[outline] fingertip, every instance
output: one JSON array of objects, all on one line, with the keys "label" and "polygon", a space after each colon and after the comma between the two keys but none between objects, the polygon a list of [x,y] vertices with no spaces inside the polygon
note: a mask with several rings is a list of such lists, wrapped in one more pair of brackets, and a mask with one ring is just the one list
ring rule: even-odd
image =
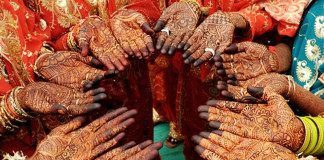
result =
[{"label": "fingertip", "polygon": [[52,114],[58,114],[56,113],[62,114],[66,114],[67,113],[67,109],[63,106],[58,104],[54,104],[51,109],[50,112]]},{"label": "fingertip", "polygon": [[156,31],[156,33],[161,31],[165,24],[165,22],[161,20],[158,20],[154,28],[153,29],[155,33]]},{"label": "fingertip", "polygon": [[209,106],[203,105],[202,105],[198,107],[198,112],[207,112],[209,110]]},{"label": "fingertip", "polygon": [[185,50],[189,49],[191,45],[187,43],[185,44],[183,49]]},{"label": "fingertip", "polygon": [[152,29],[151,28],[147,22],[144,22],[141,27],[142,30],[146,33],[150,35],[154,33],[154,30]]},{"label": "fingertip", "polygon": [[177,47],[177,49],[182,49],[183,48],[185,44],[182,42],[180,42]]},{"label": "fingertip", "polygon": [[261,98],[263,94],[264,90],[264,88],[262,87],[258,87],[248,86],[247,89],[248,93],[249,93],[253,96],[257,98]]},{"label": "fingertip", "polygon": [[236,53],[238,50],[238,48],[236,44],[233,44],[224,49],[224,52],[227,53]]}]

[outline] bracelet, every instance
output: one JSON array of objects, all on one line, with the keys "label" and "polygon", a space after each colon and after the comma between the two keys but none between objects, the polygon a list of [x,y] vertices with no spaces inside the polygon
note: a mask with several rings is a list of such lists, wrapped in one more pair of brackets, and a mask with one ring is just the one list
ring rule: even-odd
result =
[{"label": "bracelet", "polygon": [[280,69],[280,60],[278,55],[276,51],[275,52],[275,48],[276,47],[272,46],[267,47],[269,48],[269,52],[270,51],[276,55],[278,64],[277,71],[275,72],[279,73]]},{"label": "bracelet", "polygon": [[40,59],[45,56],[47,55],[51,55],[55,54],[51,52],[48,52],[41,54],[36,60],[33,67],[34,73],[38,76],[44,79],[47,79],[41,75],[38,71],[37,65]]},{"label": "bracelet", "polygon": [[315,117],[307,116],[305,117],[298,117],[302,122],[304,124],[305,130],[305,137],[304,142],[301,147],[296,153],[302,155],[306,156],[307,155],[320,155],[324,154],[324,119],[319,117]]},{"label": "bracelet", "polygon": [[[296,85],[294,81],[292,76],[288,75],[286,75],[286,76],[288,80],[288,87],[289,85],[287,93],[285,97],[286,98],[290,98],[293,94],[295,91]],[[292,91],[290,90],[293,89]]]}]

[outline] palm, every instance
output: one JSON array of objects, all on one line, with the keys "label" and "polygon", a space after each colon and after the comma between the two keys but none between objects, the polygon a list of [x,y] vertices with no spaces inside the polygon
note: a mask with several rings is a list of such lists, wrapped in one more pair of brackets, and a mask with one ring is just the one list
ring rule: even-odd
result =
[{"label": "palm", "polygon": [[181,49],[188,40],[191,35],[193,34],[200,17],[201,13],[200,9],[198,4],[194,2],[176,2],[169,7],[165,10],[154,28],[156,32],[160,31],[163,27],[169,30],[169,35],[165,32],[161,32],[161,33],[158,39],[157,45],[157,49],[161,49],[162,54],[168,53],[171,55],[173,54],[176,48]]},{"label": "palm", "polygon": [[191,47],[185,52],[183,56],[185,58],[185,63],[191,63],[195,61],[194,65],[197,66],[208,60],[213,57],[213,53],[205,48],[213,49],[211,50],[216,51],[223,52],[226,47],[232,43],[235,27],[230,21],[230,19],[222,12],[219,11],[208,17],[205,21],[198,26],[195,32],[188,41],[188,43]]},{"label": "palm", "polygon": [[71,89],[63,86],[45,82],[35,82],[37,83],[32,83],[28,85],[19,92],[18,97],[19,104],[25,109],[30,110],[37,113],[46,114],[57,114],[58,110],[61,110],[61,112],[66,112],[70,114],[76,115],[86,113],[91,110],[99,108],[100,104],[93,102],[99,101],[105,98],[104,89],[91,90],[85,93],[80,91]]},{"label": "palm", "polygon": [[105,72],[101,70],[92,67],[94,59],[88,56],[83,58],[79,53],[73,52],[64,51],[60,51],[50,55],[45,55],[41,57],[36,65],[37,71],[43,78],[53,83],[65,86],[70,88],[79,89],[83,88],[83,84],[87,81],[91,81],[95,79],[99,75],[105,76]]}]

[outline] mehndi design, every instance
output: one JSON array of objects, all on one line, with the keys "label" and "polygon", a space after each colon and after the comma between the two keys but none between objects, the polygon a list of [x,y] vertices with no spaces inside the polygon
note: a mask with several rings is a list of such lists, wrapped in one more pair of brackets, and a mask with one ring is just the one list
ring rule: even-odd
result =
[{"label": "mehndi design", "polygon": [[278,62],[276,55],[268,50],[266,46],[257,43],[251,42],[243,42],[241,43],[233,44],[224,50],[225,54],[219,54],[214,57],[216,67],[218,68],[216,72],[220,75],[226,75],[235,74],[237,80],[248,80],[256,77],[260,75],[268,73],[277,71],[278,67]]},{"label": "mehndi design", "polygon": [[[162,55],[167,53],[171,55],[175,52],[176,48],[182,49],[185,44],[193,33],[196,28],[198,22],[201,15],[200,7],[197,3],[189,1],[179,1],[181,2],[176,2],[163,11],[163,12],[155,27],[154,28],[155,32],[160,32],[156,46],[157,50],[161,50]],[[164,27],[165,30],[169,30],[169,32],[161,31]]]},{"label": "mehndi design", "polygon": [[134,53],[137,58],[147,57],[152,53],[154,52],[154,48],[152,39],[150,35],[154,32],[150,27],[145,17],[140,13],[134,10],[122,10],[116,14],[110,21],[112,30],[115,36],[121,45],[121,46],[131,57]]}]

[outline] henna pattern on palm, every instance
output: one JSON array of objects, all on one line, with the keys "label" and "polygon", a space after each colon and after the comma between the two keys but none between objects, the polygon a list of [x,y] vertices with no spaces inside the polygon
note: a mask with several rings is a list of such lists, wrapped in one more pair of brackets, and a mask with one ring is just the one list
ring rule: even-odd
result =
[{"label": "henna pattern on palm", "polygon": [[183,54],[184,62],[187,64],[194,62],[193,65],[196,66],[200,65],[214,56],[212,52],[204,50],[207,48],[211,49],[217,52],[223,52],[226,47],[232,43],[235,27],[228,17],[221,11],[217,11],[217,12],[210,16],[199,25],[192,36],[190,38],[184,48],[187,51]]},{"label": "henna pattern on palm", "polygon": [[225,54],[219,54],[214,57],[216,68],[217,66],[217,73],[220,75],[228,75],[235,74],[237,80],[246,80],[257,77],[257,76],[271,72],[277,71],[277,57],[271,52],[264,45],[252,42],[241,42],[243,43],[234,44],[230,46],[224,50]]},{"label": "henna pattern on palm", "polygon": [[126,68],[124,67],[130,64],[127,60],[128,56],[123,50],[118,43],[109,27],[104,23],[106,22],[96,19],[87,22],[80,26],[78,35],[76,35],[76,39],[81,49],[81,54],[84,56],[88,55],[90,49],[91,53],[103,63],[108,69],[115,70],[116,68],[121,71],[122,71]]},{"label": "henna pattern on palm", "polygon": [[288,94],[286,93],[293,92],[293,86],[289,87],[289,83],[290,83],[287,77],[283,75],[276,73],[268,73],[259,76],[255,78],[250,79],[246,81],[238,81],[228,80],[227,83],[222,81],[218,81],[217,84],[217,89],[221,90],[221,94],[226,97],[232,99],[230,100],[234,100],[242,102],[257,101],[261,102],[260,100],[256,98],[251,96],[248,92],[249,89],[253,89],[252,87],[256,87],[267,88],[273,92],[275,92],[283,96],[285,96],[285,98],[289,98],[290,97],[286,95]]},{"label": "henna pattern on palm", "polygon": [[94,58],[89,56],[83,57],[77,52],[65,51],[59,51],[54,54],[45,54],[38,60],[37,64],[35,64],[37,72],[46,80],[50,82],[65,86],[70,88],[77,89],[81,89],[86,82],[95,80],[98,76],[105,77],[109,76],[111,71],[104,71],[97,69],[91,66],[101,64],[98,60]]},{"label": "henna pattern on palm", "polygon": [[115,146],[124,136],[125,134],[120,132],[125,130],[128,126],[135,122],[133,118],[130,118],[138,112],[134,110],[127,111],[127,108],[124,107],[116,110],[112,112],[108,113],[86,126],[79,128],[85,120],[85,117],[78,117],[74,119],[70,122],[66,124],[60,126],[52,130],[49,134],[37,147],[35,154],[30,158],[33,159],[41,160],[54,159],[79,159],[77,160],[93,159],[98,156]]},{"label": "henna pattern on palm", "polygon": [[[161,51],[162,54],[166,54],[173,55],[176,49],[176,48],[181,49],[185,46],[184,45],[188,40],[195,30],[201,14],[200,7],[197,3],[188,1],[183,2],[179,1],[181,2],[176,2],[164,10],[154,29],[156,32],[160,32],[160,34],[157,41],[156,48]],[[164,28],[169,30],[169,35],[166,31],[161,32],[160,31]]]},{"label": "henna pattern on palm", "polygon": [[245,138],[236,135],[225,131],[224,132],[218,130],[211,132],[201,132],[199,136],[195,134],[191,139],[197,144],[198,144],[195,148],[196,152],[203,158],[209,160],[234,160],[243,159],[241,160],[250,159],[256,159],[260,160],[265,159],[271,159],[292,160],[296,160],[297,156],[293,152],[286,148],[272,142],[265,142],[260,140]]},{"label": "henna pattern on palm", "polygon": [[264,101],[268,104],[251,104],[227,101],[219,100],[212,100],[207,102],[207,105],[199,107],[200,117],[210,122],[209,125],[223,131],[226,131],[243,137],[255,139],[277,143],[278,144],[294,151],[298,150],[301,146],[305,137],[305,132],[303,123],[297,118],[286,102],[284,98],[280,95],[267,89],[265,89],[261,98]]},{"label": "henna pattern on palm", "polygon": [[147,58],[150,54],[154,52],[154,48],[152,39],[150,35],[154,32],[149,26],[147,21],[144,16],[140,13],[135,11],[136,10],[123,10],[119,12],[110,20],[112,30],[115,36],[125,51],[127,53],[131,56],[135,54],[136,57],[140,58],[145,57]]},{"label": "henna pattern on palm", "polygon": [[18,102],[22,108],[28,111],[32,111],[38,114],[58,114],[56,113],[65,114],[69,114],[76,115],[83,114],[101,107],[100,103],[94,103],[100,101],[106,98],[105,90],[104,88],[100,88],[88,91],[89,92],[84,93],[78,90],[72,89],[59,85],[51,83],[45,82],[37,82],[28,84],[25,88],[21,89],[17,96]]}]

